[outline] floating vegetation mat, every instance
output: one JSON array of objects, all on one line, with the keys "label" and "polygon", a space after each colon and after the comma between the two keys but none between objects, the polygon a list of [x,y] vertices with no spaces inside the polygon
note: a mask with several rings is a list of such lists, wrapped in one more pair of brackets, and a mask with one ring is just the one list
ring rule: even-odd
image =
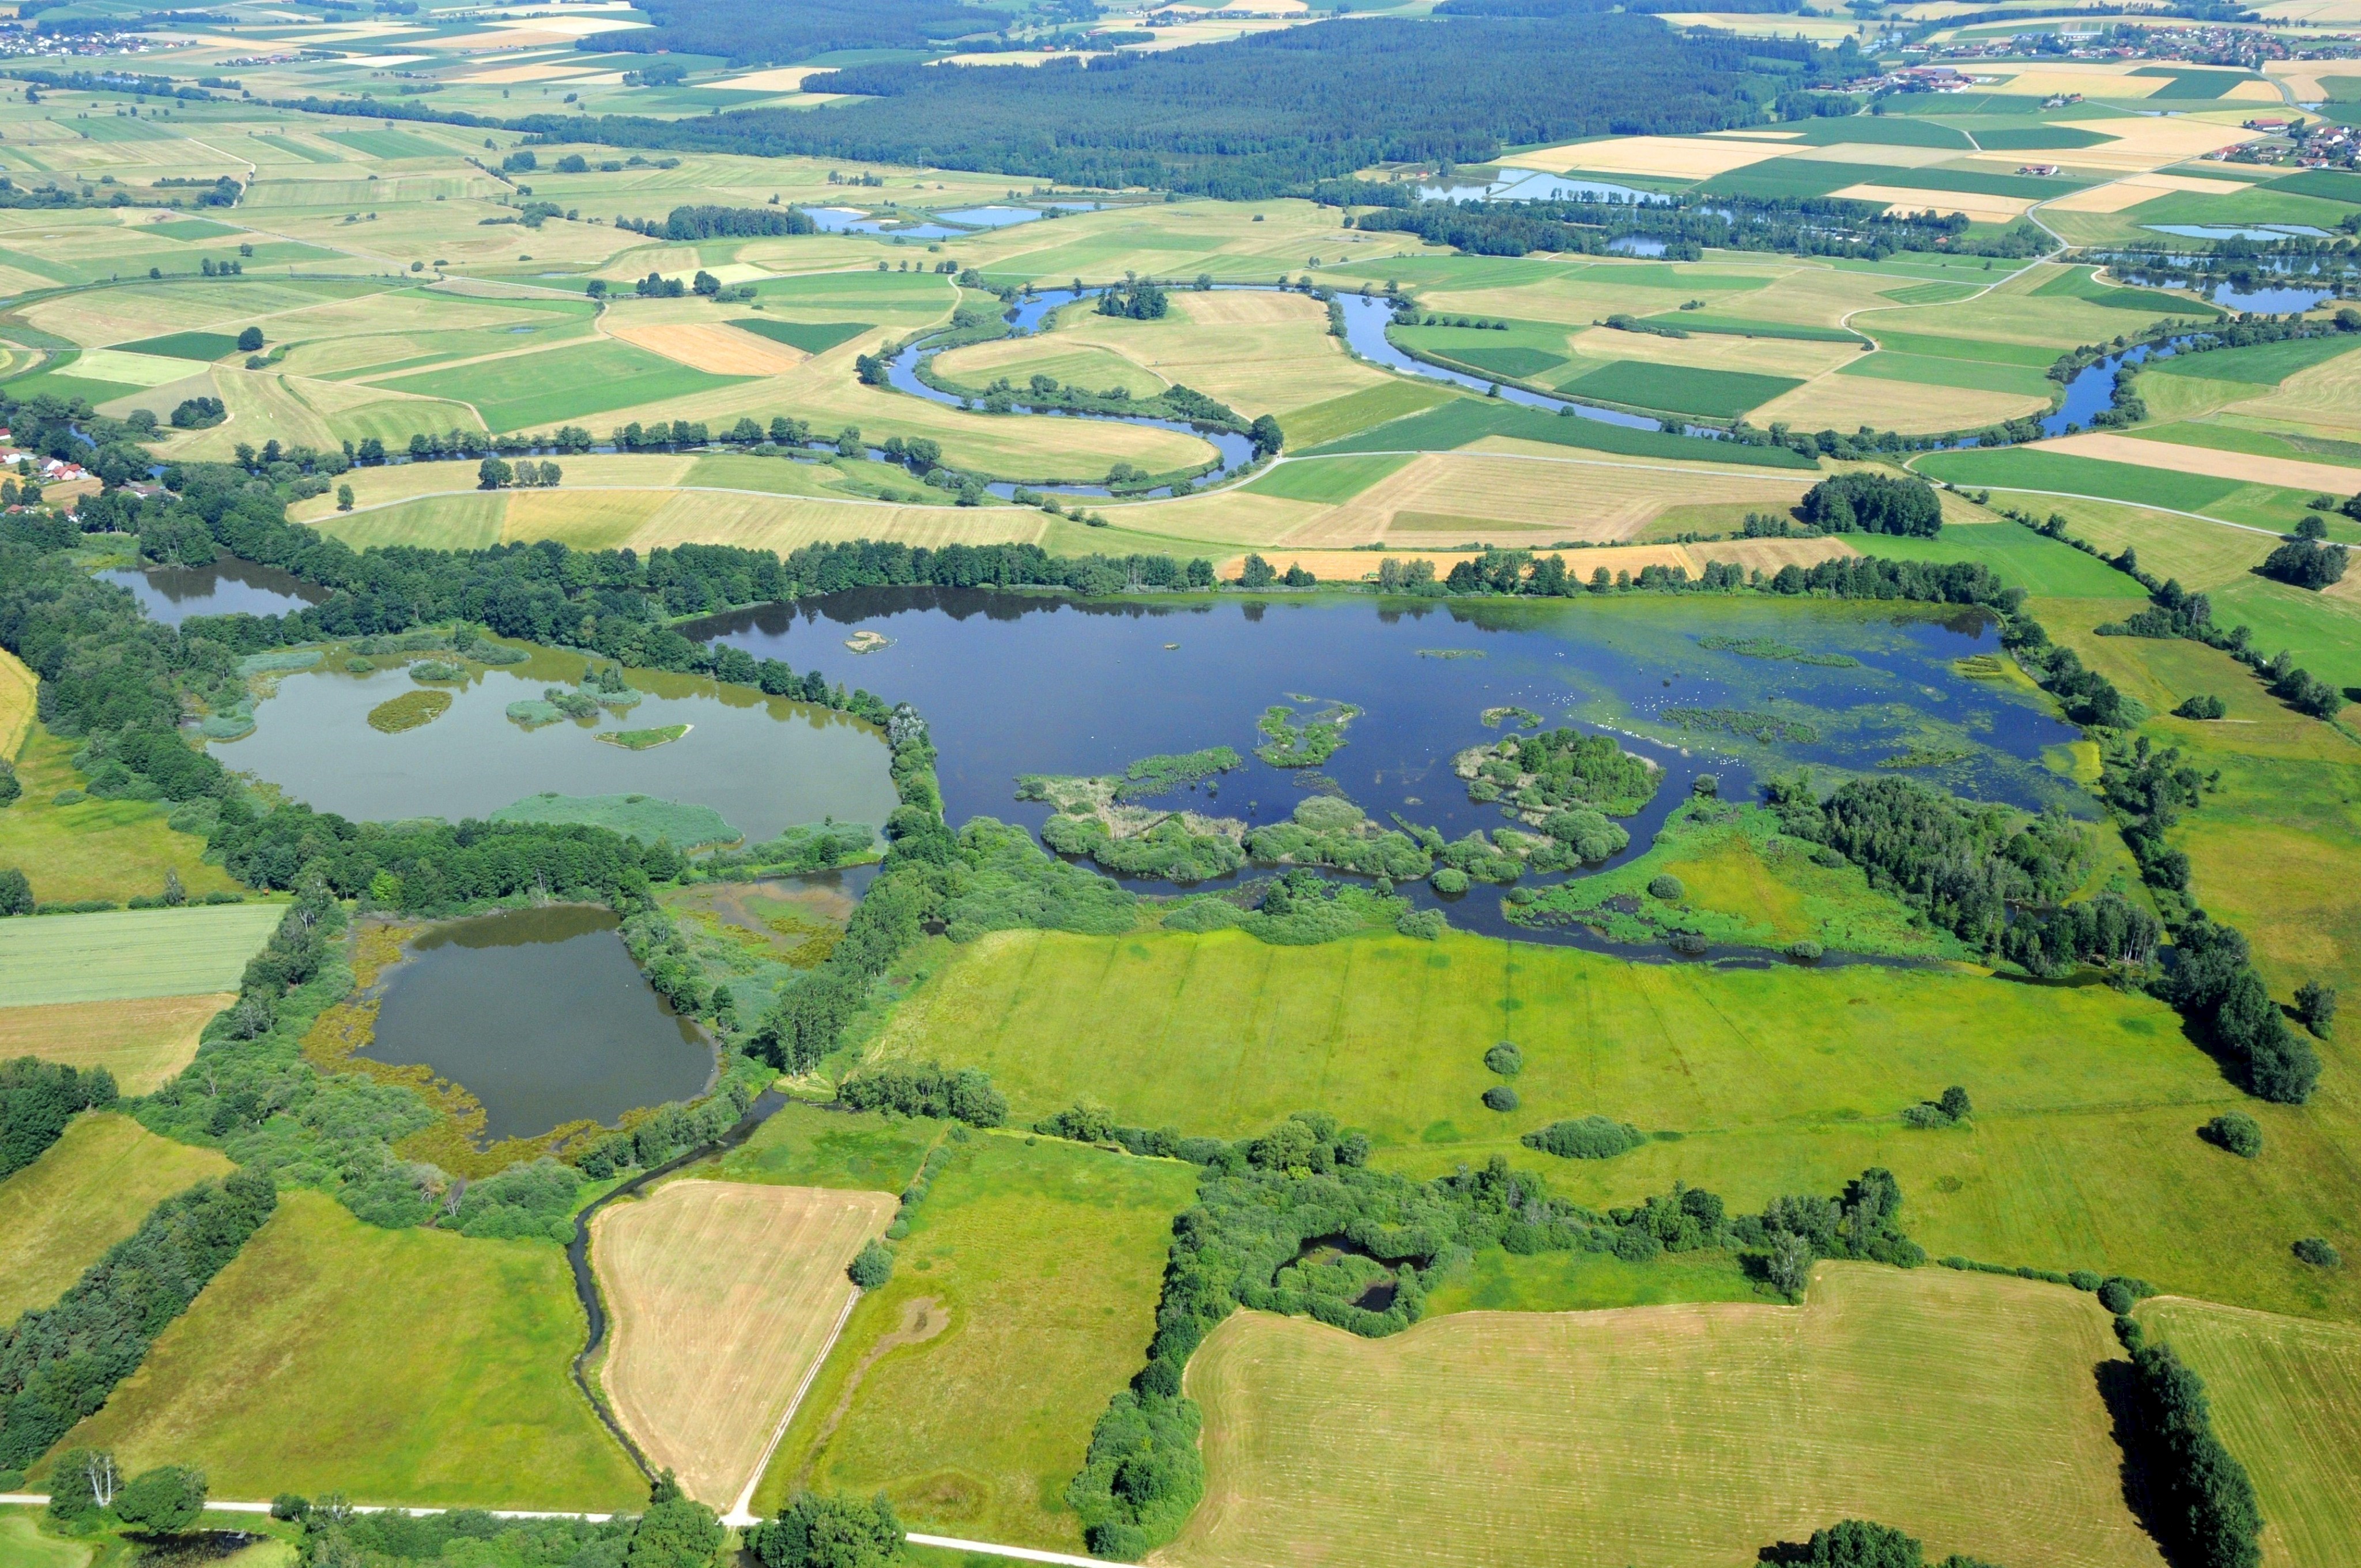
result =
[{"label": "floating vegetation mat", "polygon": [[1840,668],[1859,667],[1861,661],[1851,655],[1834,652],[1814,652],[1766,637],[1740,638],[1719,635],[1708,635],[1698,639],[1698,645],[1705,650],[1727,652],[1746,657]]},{"label": "floating vegetation mat", "polygon": [[1659,716],[1663,721],[1688,731],[1715,731],[1748,738],[1766,745],[1783,741],[1793,744],[1815,744],[1819,738],[1818,730],[1810,724],[1784,719],[1770,714],[1738,709],[1667,707]]},{"label": "floating vegetation mat", "polygon": [[450,709],[455,700],[449,691],[419,688],[376,706],[367,716],[367,721],[371,728],[384,733],[396,733],[420,728],[438,718]]}]

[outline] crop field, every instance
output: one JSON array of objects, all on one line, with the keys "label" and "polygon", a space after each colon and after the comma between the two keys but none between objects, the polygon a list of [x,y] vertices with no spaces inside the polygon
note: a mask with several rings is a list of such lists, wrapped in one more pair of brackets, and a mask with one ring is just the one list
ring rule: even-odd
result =
[{"label": "crop field", "polygon": [[2147,1303],[2138,1314],[2150,1333],[2165,1339],[2204,1378],[2221,1436],[2251,1469],[2265,1525],[2265,1560],[2309,1565],[2349,1562],[2361,1548],[2361,1478],[2351,1459],[2361,1448],[2361,1333],[2348,1324],[2305,1321],[2169,1297]]},{"label": "crop field", "polygon": [[389,389],[470,404],[494,431],[546,427],[603,412],[689,397],[733,384],[733,378],[713,376],[622,343],[555,348],[545,353],[518,355],[453,368],[399,378],[385,383]]},{"label": "crop field", "polygon": [[172,997],[234,990],[247,960],[265,941],[284,911],[278,905],[256,903],[230,905],[64,915],[0,923],[0,994],[20,1006]]},{"label": "crop field", "polygon": [[1558,391],[1576,397],[1711,418],[1731,419],[1774,399],[1800,384],[1793,378],[1618,359],[1558,383]]},{"label": "crop field", "polygon": [[0,1060],[30,1055],[83,1069],[105,1066],[126,1095],[149,1092],[178,1072],[193,1057],[203,1025],[237,999],[233,991],[123,1000],[0,1006]]},{"label": "crop field", "polygon": [[0,1321],[13,1321],[25,1310],[49,1305],[115,1243],[132,1234],[157,1202],[206,1178],[225,1175],[233,1168],[224,1156],[149,1134],[126,1115],[93,1112],[76,1118],[40,1158],[0,1182]]},{"label": "crop field", "polygon": [[132,1471],[168,1462],[203,1465],[219,1494],[247,1498],[290,1490],[414,1505],[509,1507],[528,1490],[533,1506],[603,1510],[637,1505],[646,1484],[568,1380],[566,1365],[586,1334],[561,1250],[551,1243],[471,1241],[448,1233],[372,1228],[317,1192],[282,1191],[278,1212],[182,1316],[163,1332],[143,1365],[67,1442],[108,1448]]},{"label": "crop field", "polygon": [[866,1496],[883,1488],[909,1528],[1075,1552],[1080,1530],[1059,1497],[1082,1462],[1093,1426],[1108,1399],[1137,1371],[1152,1323],[1173,1217],[1190,1203],[1197,1172],[1180,1162],[1133,1160],[1053,1140],[982,1134],[961,1145],[915,1211],[890,1283],[862,1297],[838,1346],[810,1388],[755,1496],[755,1510],[767,1513],[800,1486]]},{"label": "crop field", "polygon": [[[2036,1266],[2125,1270],[2208,1299],[2309,1313],[2351,1310],[2353,1286],[2287,1256],[2287,1238],[2341,1226],[2325,1201],[2335,1144],[2313,1118],[2245,1100],[2159,1003],[2100,989],[2037,990],[1965,974],[1870,969],[1701,971],[1455,935],[1438,944],[1362,938],[1306,948],[1268,948],[1235,933],[1143,933],[1115,939],[1011,931],[983,938],[956,952],[889,1020],[875,1051],[986,1068],[1021,1120],[1095,1094],[1130,1124],[1238,1136],[1307,1106],[1326,1109],[1373,1135],[1381,1164],[1430,1174],[1500,1151],[1529,1160],[1515,1136],[1556,1118],[1598,1113],[1677,1135],[1617,1160],[1552,1170],[1553,1183],[1587,1203],[1626,1203],[1684,1179],[1750,1209],[1783,1191],[1832,1190],[1870,1164],[1894,1169],[1909,1197],[1912,1233],[1932,1250]],[[2255,1112],[2287,1152],[2268,1168],[2223,1157],[2195,1137],[2196,1125],[2230,1104]],[[1899,1111],[1954,1081],[1969,1087],[1979,1109],[1973,1134],[1930,1134],[1903,1126]],[[1503,1116],[1483,1106],[1482,1044],[1505,1036],[1525,1052],[1519,1110]]]},{"label": "crop field", "polygon": [[675,1471],[689,1495],[724,1509],[752,1482],[771,1434],[829,1344],[855,1290],[844,1272],[860,1247],[881,1233],[897,1207],[893,1194],[681,1179],[639,1201],[600,1211],[594,1224],[593,1249],[614,1324],[600,1376],[620,1420],[657,1465]]},{"label": "crop field", "polygon": [[2062,1288],[1926,1268],[1914,1272],[1822,1264],[1802,1308],[1702,1303],[1571,1314],[1471,1313],[1433,1318],[1393,1338],[1366,1341],[1308,1321],[1239,1312],[1214,1332],[1191,1363],[1186,1387],[1204,1409],[1207,1497],[1167,1557],[1178,1563],[1346,1563],[1404,1558],[1444,1563],[1728,1565],[1842,1518],[1872,1518],[1902,1527],[1934,1549],[1996,1560],[2150,1568],[2163,1560],[2123,1501],[2119,1455],[2095,1369],[2121,1357],[2092,1298]]}]

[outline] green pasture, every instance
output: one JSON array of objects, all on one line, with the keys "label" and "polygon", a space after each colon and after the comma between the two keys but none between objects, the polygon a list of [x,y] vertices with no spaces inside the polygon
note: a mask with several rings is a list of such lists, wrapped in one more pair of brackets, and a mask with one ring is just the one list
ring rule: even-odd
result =
[{"label": "green pasture", "polygon": [[1797,378],[1639,360],[1611,360],[1556,384],[1558,392],[1579,398],[1714,419],[1732,419],[1803,384]]},{"label": "green pasture", "polygon": [[605,340],[398,378],[384,384],[390,389],[470,404],[478,410],[489,429],[499,431],[540,428],[603,412],[694,395],[737,384],[748,378],[708,375],[618,341]]},{"label": "green pasture", "polygon": [[1518,323],[1509,334],[1482,329],[1450,326],[1394,328],[1391,333],[1403,345],[1486,375],[1529,380],[1566,363],[1565,328],[1554,325]]},{"label": "green pasture", "polygon": [[247,904],[21,917],[0,921],[0,994],[12,1006],[174,996],[236,990],[247,960],[259,948],[283,913],[276,904]]},{"label": "green pasture", "polygon": [[114,345],[119,351],[189,360],[207,362],[224,357],[236,350],[236,334],[192,331]]},{"label": "green pasture", "polygon": [[207,1178],[225,1175],[233,1167],[221,1154],[156,1136],[126,1115],[93,1112],[77,1117],[38,1159],[0,1182],[0,1321],[11,1321],[27,1309],[49,1306],[112,1245],[133,1234],[157,1202]]},{"label": "green pasture", "polygon": [[[953,1157],[911,1214],[891,1283],[862,1297],[838,1346],[815,1381],[754,1496],[756,1511],[768,1512],[796,1488],[888,1495],[909,1528],[1078,1552],[1081,1532],[1060,1495],[1084,1458],[1092,1428],[1108,1400],[1139,1369],[1150,1333],[1174,1217],[1192,1201],[1198,1171],[1177,1161],[1142,1159],[1020,1134],[979,1135],[949,1144]],[[872,1354],[921,1299],[950,1315],[949,1326],[928,1340]]]},{"label": "green pasture", "polygon": [[1610,1254],[1582,1251],[1518,1255],[1496,1245],[1482,1250],[1428,1295],[1424,1310],[1429,1318],[1462,1311],[1570,1312],[1685,1302],[1765,1300],[1765,1288],[1748,1277],[1732,1254],[1718,1251],[1663,1255],[1645,1263],[1631,1264]]},{"label": "green pasture", "polygon": [[1973,133],[1978,146],[1986,150],[2064,150],[2101,145],[2120,139],[2108,134],[2061,125],[1975,128]]},{"label": "green pasture", "polygon": [[888,311],[903,315],[939,313],[950,307],[956,289],[950,278],[924,272],[887,272],[864,269],[800,274],[760,280],[756,291],[766,306],[784,302],[808,309],[849,312]]},{"label": "green pasture", "polygon": [[1782,139],[1784,146],[1817,147],[1864,145],[1909,146],[1953,148],[1964,153],[1975,150],[1975,143],[1956,128],[1939,123],[1901,115],[1886,115],[1814,118],[1806,122],[1801,135]]},{"label": "green pasture", "polygon": [[[2188,419],[2141,426],[2126,433],[2138,439],[2214,450],[2361,467],[2361,444],[2303,436],[2292,432],[2274,432],[2209,421]],[[2330,531],[2334,537],[2343,524],[2331,519]],[[2244,383],[2230,383],[2230,387],[2244,389]]]},{"label": "green pasture", "polygon": [[1865,533],[1845,536],[1861,553],[1887,559],[1935,562],[1974,562],[1986,565],[2006,586],[2037,595],[2114,600],[2144,600],[2147,596],[2136,581],[2091,555],[2011,521],[1948,526],[1934,539]]},{"label": "green pasture", "polygon": [[2342,334],[2172,356],[2143,363],[2143,376],[2147,374],[2251,383],[2262,387],[2275,386],[2295,373],[2348,353],[2361,353],[2361,345]]},{"label": "green pasture", "polygon": [[2213,590],[2216,623],[2248,625],[2256,644],[2273,652],[2288,649],[2312,673],[2340,689],[2361,686],[2361,606],[2347,598],[2332,597],[2249,574]]},{"label": "green pasture", "polygon": [[1706,181],[1701,188],[1707,194],[1810,197],[1828,195],[1851,185],[1867,183],[1917,192],[1969,193],[2039,199],[2070,192],[2092,182],[2084,179],[2027,176],[1939,166],[1899,168],[1869,163],[1834,162],[1798,158],[1775,158],[1731,170]]},{"label": "green pasture", "polygon": [[914,1177],[941,1132],[939,1124],[926,1119],[889,1118],[875,1113],[844,1113],[791,1101],[761,1124],[743,1145],[697,1168],[696,1174],[720,1180],[777,1185],[901,1192]]},{"label": "green pasture", "polygon": [[733,318],[730,324],[813,355],[824,353],[873,329],[873,323],[855,322],[822,323],[796,323],[767,317]]},{"label": "green pasture", "polygon": [[2319,198],[2347,203],[2361,204],[2361,175],[2346,171],[2320,169],[2307,170],[2269,182],[2266,189],[2276,193]]},{"label": "green pasture", "polygon": [[445,145],[412,132],[388,127],[357,131],[326,131],[319,133],[323,139],[370,158],[389,160],[424,158],[452,159],[452,150]]},{"label": "green pasture", "polygon": [[2177,315],[2218,318],[2223,313],[2212,305],[2152,290],[2122,287],[2097,282],[2092,268],[2073,268],[2049,279],[2031,291],[2033,298],[2072,298],[2104,308]]},{"label": "green pasture", "polygon": [[1246,487],[1246,492],[1293,500],[1336,504],[1348,499],[1396,472],[1411,460],[1408,455],[1398,454],[1294,461],[1279,465]]},{"label": "green pasture", "polygon": [[1779,447],[1760,448],[1642,430],[1567,415],[1551,415],[1500,400],[1458,398],[1442,405],[1314,448],[1305,455],[1353,453],[1454,450],[1492,434],[1636,456],[1816,470],[1818,463]]},{"label": "green pasture", "polygon": [[1646,319],[1692,334],[1823,342],[1860,342],[1861,334],[1844,328],[1768,322],[1702,312],[1670,311],[1660,312]]},{"label": "green pasture", "polygon": [[191,896],[238,888],[223,870],[203,861],[204,839],[168,828],[169,806],[145,801],[88,797],[59,806],[60,795],[82,790],[88,781],[71,765],[77,746],[37,726],[14,760],[23,795],[0,816],[0,864],[26,869],[38,899],[62,903],[103,899],[117,902],[162,892],[167,871],[178,872]]},{"label": "green pasture", "polygon": [[1938,452],[1921,458],[1913,466],[1927,477],[1962,485],[2088,496],[2188,511],[2200,511],[2243,487],[2238,480],[2167,471],[2026,447]]},{"label": "green pasture", "polygon": [[545,1242],[469,1240],[444,1231],[369,1227],[316,1191],[282,1191],[278,1212],[153,1346],[144,1365],[65,1440],[66,1445],[109,1448],[131,1473],[169,1462],[203,1467],[216,1494],[243,1497],[335,1492],[359,1501],[456,1507],[619,1509],[642,1504],[647,1484],[569,1380],[567,1369],[587,1332],[561,1248]]},{"label": "green pasture", "polygon": [[2249,71],[2158,66],[2138,68],[2129,74],[2138,78],[2168,78],[2167,84],[2150,95],[2151,101],[2209,101],[2221,98],[2237,84],[2260,79]]},{"label": "green pasture", "polygon": [[[1305,948],[1270,948],[1239,933],[1137,933],[1115,938],[1005,931],[957,949],[887,1023],[879,1050],[987,1069],[1022,1121],[1094,1095],[1130,1124],[1240,1136],[1298,1109],[1325,1109],[1373,1135],[1378,1164],[1429,1174],[1505,1152],[1582,1202],[1624,1204],[1684,1179],[1750,1208],[1781,1192],[1832,1190],[1872,1164],[1895,1170],[1907,1196],[1909,1230],[1932,1250],[2036,1267],[2124,1270],[2212,1299],[2314,1314],[2361,1308],[2361,1288],[2289,1257],[2287,1238],[2344,1224],[2340,1145],[2312,1113],[2248,1102],[2159,1003],[2097,984],[2037,985],[1962,972],[1872,968],[1729,970],[1632,962],[1576,950],[1452,935],[1434,944],[1376,936]],[[1554,1161],[1518,1146],[1517,1135],[1561,1117],[1600,1113],[1661,1135],[1610,1162]],[[2234,1105],[2263,1120],[2275,1157],[2243,1162],[2200,1141],[2198,1125]],[[1483,1105],[1485,1047],[1506,1037],[1523,1050],[1520,1109],[1504,1116]],[[1974,1125],[1937,1133],[1906,1127],[1899,1113],[1956,1082],[1975,1098]]]},{"label": "green pasture", "polygon": [[1938,280],[1878,291],[1882,296],[1902,305],[1938,305],[1952,303],[1972,297],[1982,285],[1943,280]]},{"label": "green pasture", "polygon": [[2027,367],[1945,356],[1919,356],[1888,351],[1864,356],[1839,367],[1839,375],[2047,398],[2059,389],[2059,384],[2049,379],[2042,371]]},{"label": "green pasture", "polygon": [[[2222,192],[2171,192],[2129,209],[2122,215],[2138,225],[2175,225],[2205,224],[2236,225],[2270,224],[2304,225],[2334,231],[2354,209],[2350,203],[2317,192],[2288,189],[2285,181],[2241,189],[2225,188]],[[2170,243],[2170,236],[2160,236],[2155,243]]]},{"label": "green pasture", "polygon": [[181,242],[203,242],[234,236],[246,232],[229,225],[201,218],[179,218],[161,223],[144,225],[138,232],[149,236],[163,236]]}]

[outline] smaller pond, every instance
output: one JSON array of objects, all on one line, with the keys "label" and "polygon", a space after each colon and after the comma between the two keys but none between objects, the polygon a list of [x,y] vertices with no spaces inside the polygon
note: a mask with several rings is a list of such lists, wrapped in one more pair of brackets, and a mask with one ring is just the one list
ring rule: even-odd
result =
[{"label": "smaller pond", "polygon": [[860,210],[841,208],[802,208],[822,233],[858,234],[898,238],[938,239],[959,236],[972,231],[923,221],[904,224],[904,220],[874,217]]},{"label": "smaller pond", "polygon": [[1607,247],[1612,253],[1644,257],[1662,257],[1666,251],[1666,243],[1662,239],[1640,236],[1623,236],[1609,241]]},{"label": "smaller pond", "polygon": [[2305,225],[2265,225],[2250,226],[2211,225],[2143,225],[2149,231],[2182,237],[2217,241],[2241,239],[2267,242],[2296,237],[2322,238],[2330,237],[2330,232]]},{"label": "smaller pond", "polygon": [[629,1110],[697,1096],[711,1084],[715,1054],[693,1023],[674,1014],[633,963],[612,913],[600,907],[568,905],[511,912],[434,926],[409,945],[406,957],[384,980],[374,1040],[362,1055],[376,1062],[421,1066],[467,1089],[484,1106],[487,1140],[536,1136],[569,1122],[587,1119],[610,1124]]},{"label": "smaller pond", "polygon": [[[833,819],[880,826],[895,805],[884,738],[871,726],[842,714],[690,676],[631,671],[627,709],[527,726],[508,717],[510,705],[539,699],[548,685],[571,686],[586,671],[584,656],[544,652],[506,669],[473,667],[464,680],[421,685],[405,668],[321,669],[281,676],[273,695],[254,706],[255,731],[240,740],[212,742],[213,754],[233,771],[248,773],[313,806],[359,820],[483,818],[548,791],[569,796],[640,795],[711,808],[751,843],[772,839],[788,827]],[[386,702],[425,688],[452,695],[450,708],[414,728],[388,731],[371,726],[369,715]],[[679,739],[637,751],[600,737],[686,726]]]},{"label": "smaller pond", "polygon": [[282,614],[325,602],[329,592],[281,570],[224,555],[208,565],[110,569],[96,573],[98,579],[129,588],[148,618],[175,627],[190,617],[246,613],[258,616]]},{"label": "smaller pond", "polygon": [[1613,204],[1671,204],[1670,196],[1622,185],[1517,168],[1501,168],[1499,180],[1484,184],[1455,182],[1445,185],[1421,185],[1418,192],[1421,200],[1445,200],[1456,203],[1485,201],[1538,201],[1592,202]]},{"label": "smaller pond", "polygon": [[2276,314],[2311,311],[2334,296],[2333,290],[2313,287],[2283,287],[2240,290],[2232,284],[2225,282],[2217,286],[2211,296],[2213,302],[2233,311]]},{"label": "smaller pond", "polygon": [[939,221],[981,228],[996,228],[1016,225],[1038,220],[1043,215],[1038,209],[993,205],[939,212],[933,215]]}]

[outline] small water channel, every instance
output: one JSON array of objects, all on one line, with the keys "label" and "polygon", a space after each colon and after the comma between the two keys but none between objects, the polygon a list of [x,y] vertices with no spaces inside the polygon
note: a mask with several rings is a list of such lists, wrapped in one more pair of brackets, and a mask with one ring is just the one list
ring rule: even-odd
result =
[{"label": "small water channel", "polygon": [[[1451,765],[1460,751],[1513,731],[1483,724],[1485,709],[1522,707],[1543,721],[1610,733],[1662,769],[1663,785],[1640,815],[1622,820],[1638,854],[1702,773],[1713,773],[1725,798],[1747,798],[1759,776],[1808,763],[1874,774],[1883,763],[1974,797],[2090,813],[2089,802],[2044,762],[2078,735],[2022,688],[1961,678],[1951,661],[1999,647],[1984,619],[1837,605],[1649,598],[1485,603],[1312,596],[1260,602],[1232,597],[1112,602],[943,589],[863,590],[713,616],[682,630],[914,702],[932,723],[948,819],[988,816],[1039,829],[1052,807],[1015,798],[1019,774],[1109,774],[1143,757],[1227,744],[1242,753],[1242,767],[1151,802],[1260,825],[1286,819],[1309,792],[1343,795],[1384,824],[1391,812],[1454,838],[1507,822],[1499,807],[1474,803]],[[1274,768],[1253,755],[1264,710],[1338,701],[1359,706],[1342,750],[1318,770]],[[1491,888],[1448,900],[1421,884],[1412,896],[1444,903],[1462,927],[1509,934]],[[1702,646],[1708,637],[1822,659],[1816,664]],[[855,630],[884,636],[884,648],[857,655],[843,645]]]},{"label": "small water channel", "polygon": [[2158,345],[2142,345],[2092,364],[2074,375],[2067,384],[2059,410],[2043,419],[2041,427],[2044,437],[2064,435],[2071,429],[2089,428],[2093,418],[2112,407],[2116,373],[2125,365],[2138,366],[2152,358],[2170,358],[2195,338],[2182,335]]},{"label": "small water channel", "polygon": [[[420,686],[406,669],[324,669],[284,675],[254,711],[256,729],[242,740],[212,742],[212,752],[232,770],[247,773],[316,807],[361,820],[489,818],[499,809],[548,791],[573,796],[635,794],[712,808],[751,843],[771,839],[789,827],[825,819],[882,825],[895,804],[883,737],[869,724],[829,710],[696,677],[634,670],[629,679],[641,700],[623,711],[527,727],[508,718],[510,704],[539,698],[546,686],[580,680],[585,656],[543,652],[522,665],[475,670],[463,681],[432,684],[454,697],[450,709],[421,727],[388,733],[370,726],[371,710]],[[682,738],[639,751],[600,740],[601,735],[688,725]]]},{"label": "small water channel", "polygon": [[1446,200],[1454,203],[1514,201],[1587,202],[1612,204],[1672,204],[1674,199],[1668,195],[1614,183],[1520,168],[1502,167],[1494,181],[1483,183],[1455,182],[1419,186],[1420,200]]},{"label": "small water channel", "polygon": [[630,1109],[697,1097],[710,1086],[717,1065],[713,1049],[694,1023],[673,1013],[634,964],[611,912],[596,906],[563,905],[512,911],[433,926],[408,945],[405,957],[386,977],[368,1059],[396,1065],[419,1065],[467,1089],[484,1106],[487,1140],[536,1136],[569,1122],[585,1119],[610,1124]]},{"label": "small water channel", "polygon": [[111,568],[95,574],[98,579],[129,588],[149,619],[176,627],[190,617],[243,613],[259,616],[284,614],[325,602],[329,591],[281,570],[226,555],[204,566],[160,565],[143,568]]}]

